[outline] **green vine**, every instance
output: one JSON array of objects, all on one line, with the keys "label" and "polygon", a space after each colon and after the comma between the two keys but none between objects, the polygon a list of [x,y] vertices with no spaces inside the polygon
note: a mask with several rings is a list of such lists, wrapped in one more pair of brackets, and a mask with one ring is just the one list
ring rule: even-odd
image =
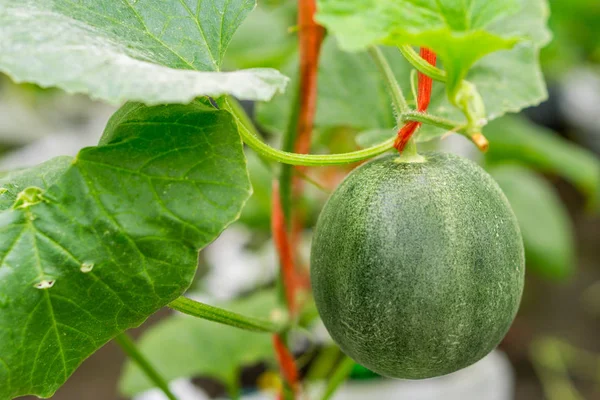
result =
[{"label": "green vine", "polygon": [[420,56],[410,45],[402,45],[398,47],[400,51],[411,65],[415,68],[420,72],[428,76],[437,81],[446,82],[447,78],[446,72],[430,64],[422,58]]},{"label": "green vine", "polygon": [[[229,100],[225,100],[222,105],[226,110],[230,111],[236,120],[242,140],[251,148],[260,155],[270,160],[292,165],[311,166],[343,165],[366,160],[392,150],[395,138],[393,137],[383,142],[368,148],[352,152],[336,154],[321,155],[315,154],[301,154],[288,152],[279,150],[265,143],[248,128],[244,123],[244,119],[239,114],[239,110],[231,106]],[[474,139],[465,132],[466,125],[461,123],[430,115],[430,114],[412,111],[399,115],[399,120],[404,121],[409,121],[413,120],[450,130],[455,133],[459,133],[472,140]]]},{"label": "green vine", "polygon": [[272,147],[265,143],[251,132],[243,123],[242,119],[236,114],[236,110],[231,107],[227,99],[224,103],[224,108],[231,112],[236,120],[242,140],[250,147],[259,154],[271,160],[291,165],[310,166],[343,165],[365,160],[381,154],[392,149],[394,140],[393,138],[377,145],[369,148],[353,152],[327,155],[303,154],[293,153],[279,150]]}]

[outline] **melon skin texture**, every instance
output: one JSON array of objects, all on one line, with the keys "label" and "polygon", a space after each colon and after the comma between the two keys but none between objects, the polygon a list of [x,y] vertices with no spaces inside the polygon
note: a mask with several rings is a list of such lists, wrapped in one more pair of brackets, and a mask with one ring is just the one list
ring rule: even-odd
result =
[{"label": "melon skin texture", "polygon": [[384,376],[408,379],[423,379],[451,373],[475,363],[496,347],[509,329],[519,306],[524,284],[524,249],[517,221],[506,198],[494,180],[480,167],[468,160],[449,154],[425,153],[423,162],[400,162],[397,155],[386,156],[362,165],[350,174],[330,197],[320,215],[312,242],[311,259],[311,282],[318,311],[330,335],[346,354],[362,365]]}]

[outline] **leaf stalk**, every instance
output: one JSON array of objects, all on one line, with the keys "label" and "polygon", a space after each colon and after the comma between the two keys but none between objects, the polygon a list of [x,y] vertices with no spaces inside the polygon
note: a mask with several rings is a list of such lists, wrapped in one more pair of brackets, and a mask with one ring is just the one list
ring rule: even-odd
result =
[{"label": "leaf stalk", "polygon": [[390,93],[396,114],[398,116],[407,112],[410,110],[405,97],[396,79],[390,66],[382,52],[377,46],[370,46],[368,52],[379,69],[385,81]]},{"label": "leaf stalk", "polygon": [[151,382],[152,381],[165,395],[170,400],[178,400],[177,398],[170,390],[167,382],[153,366],[149,361],[139,350],[132,339],[125,333],[122,333],[115,337],[115,342],[120,346],[130,359],[136,363]]},{"label": "leaf stalk", "polygon": [[199,302],[193,300],[182,296],[170,303],[168,307],[185,314],[196,317],[250,331],[258,332],[277,333],[283,331],[288,320],[276,321],[246,316],[216,307]]}]

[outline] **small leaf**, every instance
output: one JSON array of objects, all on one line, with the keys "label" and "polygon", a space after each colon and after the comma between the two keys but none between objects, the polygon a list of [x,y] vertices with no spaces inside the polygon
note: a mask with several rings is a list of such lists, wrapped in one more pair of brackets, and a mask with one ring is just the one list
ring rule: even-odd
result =
[{"label": "small leaf", "polygon": [[540,171],[554,174],[564,177],[581,190],[587,196],[591,206],[598,205],[600,198],[600,159],[591,152],[560,137],[554,132],[539,126],[519,117],[506,117],[489,124],[485,130],[485,134],[491,144],[486,157],[489,163],[496,163],[510,161],[517,161]]},{"label": "small leaf", "polygon": [[[240,370],[242,366],[265,360],[270,361],[274,356],[270,334],[250,332],[181,314],[176,314],[162,321],[148,330],[139,341],[139,349],[168,381],[178,378],[189,378],[197,376],[206,376],[221,380],[229,387],[237,384]],[[229,304],[222,305],[223,308],[247,315],[267,318],[276,305],[276,297],[273,291],[258,293]],[[120,390],[124,395],[129,396],[151,389],[154,385],[135,364],[129,361],[120,382]]]},{"label": "small leaf", "polygon": [[[484,102],[488,121],[494,120],[508,113],[516,113],[525,108],[537,105],[546,100],[548,95],[545,82],[539,63],[539,49],[548,43],[551,33],[540,25],[533,24],[529,21],[546,21],[548,14],[548,8],[545,0],[525,1],[520,12],[505,22],[505,28],[511,27],[529,37],[530,41],[520,43],[510,50],[496,52],[481,59],[467,73],[466,79],[475,84]],[[453,107],[444,92],[444,85],[435,81],[429,112],[436,115],[460,122],[466,122],[465,118],[457,108]],[[423,125],[418,134],[417,141],[427,141],[442,135],[446,132],[430,125]],[[484,135],[488,128],[484,128]]]},{"label": "small leaf", "polygon": [[81,2],[66,0],[1,0],[0,8],[0,69],[18,82],[32,82],[44,87],[57,86],[71,93],[84,93],[117,105],[126,100],[142,101],[148,104],[175,103],[188,103],[196,97],[204,95],[217,96],[231,93],[240,99],[267,100],[285,87],[287,79],[273,69],[253,69],[230,72],[218,72],[226,49],[236,29],[255,5],[255,0],[209,0],[198,2],[175,0],[104,0]]},{"label": "small leaf", "polygon": [[517,217],[523,237],[528,268],[545,277],[555,279],[563,279],[572,274],[575,268],[573,227],[568,214],[554,190],[544,179],[528,169],[517,165],[499,165],[488,170],[500,186],[507,197]]},{"label": "small leaf", "polygon": [[[547,42],[549,35],[544,24],[548,16],[546,0],[475,0],[468,2],[459,2],[451,0],[433,1],[406,0],[401,2],[394,0],[320,0],[317,19],[338,38],[343,49],[354,51],[363,49],[372,44],[402,45],[407,44],[427,47],[432,49],[440,56],[448,75],[447,89],[452,98],[461,80],[466,76],[470,67],[483,57],[496,51],[510,49],[519,41],[530,40],[537,42]],[[542,8],[546,12],[542,15],[533,14],[528,11],[533,8]]]},{"label": "small leaf", "polygon": [[[216,238],[226,226],[237,218],[251,191],[240,137],[230,114],[196,102],[192,104],[150,107],[130,103],[121,108],[110,121],[99,146],[83,149],[75,159],[58,158],[29,170],[12,173],[0,180],[0,186],[9,189],[0,198],[0,289],[3,299],[0,309],[0,400],[30,394],[48,398],[61,386],[82,361],[119,333],[139,325],[150,315],[182,294],[190,284],[196,271],[198,250]],[[26,195],[33,201],[20,202]]]}]

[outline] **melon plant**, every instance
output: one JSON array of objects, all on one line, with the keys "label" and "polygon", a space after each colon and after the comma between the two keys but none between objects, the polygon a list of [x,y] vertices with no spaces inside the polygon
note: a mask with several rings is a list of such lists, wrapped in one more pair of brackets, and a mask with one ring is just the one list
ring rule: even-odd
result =
[{"label": "melon plant", "polygon": [[[446,374],[474,363],[497,345],[515,317],[523,288],[524,256],[519,229],[508,203],[492,179],[476,165],[458,157],[436,153],[418,153],[420,143],[451,134],[462,136],[484,152],[489,147],[485,134],[488,121],[539,103],[547,96],[537,57],[549,38],[546,0],[405,0],[340,0],[264,1],[256,11],[256,0],[0,0],[0,71],[17,83],[26,82],[84,95],[120,107],[109,120],[97,145],[32,167],[0,173],[0,400],[29,395],[52,397],[84,360],[114,339],[131,359],[119,390],[129,396],[154,386],[175,400],[167,381],[205,374],[224,381],[232,398],[239,398],[239,375],[243,364],[263,359],[278,377],[271,380],[283,399],[301,399],[304,387],[294,357],[293,338],[321,318],[339,347],[358,363],[386,376],[418,379]],[[256,151],[269,182],[257,186],[245,220],[270,197],[270,225],[280,267],[275,281],[276,305],[260,315],[246,315],[196,301],[188,290],[197,279],[198,253],[240,217],[252,191],[245,151]],[[309,271],[299,249],[299,232],[312,226],[303,203],[309,183],[326,190],[356,164],[391,152],[352,171],[325,205],[315,229]],[[125,333],[165,306],[182,313],[137,343]],[[193,338],[202,333],[237,355],[218,352],[223,362],[189,362],[207,346]],[[329,398],[354,365],[347,357],[335,364],[322,399]],[[226,334],[193,317],[273,336],[267,340],[254,335]],[[359,133],[372,132],[381,139],[357,149]],[[255,119],[239,101],[256,102]]]},{"label": "melon plant", "polygon": [[507,200],[491,176],[472,162],[450,154],[428,153],[415,160],[405,160],[393,155],[383,157],[359,167],[348,176],[330,197],[323,209],[315,229],[311,254],[311,276],[316,305],[328,331],[344,352],[363,365],[385,376],[409,379],[420,379],[443,375],[465,367],[477,361],[496,347],[509,328],[519,307],[524,281],[524,250],[518,224]]}]

